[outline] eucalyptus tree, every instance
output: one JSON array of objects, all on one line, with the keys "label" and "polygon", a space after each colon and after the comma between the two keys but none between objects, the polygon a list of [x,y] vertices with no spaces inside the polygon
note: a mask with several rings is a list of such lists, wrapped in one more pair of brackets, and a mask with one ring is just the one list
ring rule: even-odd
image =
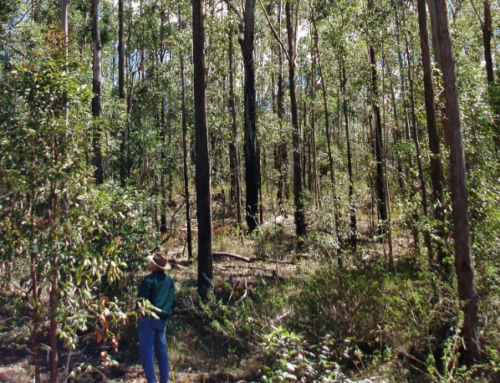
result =
[{"label": "eucalyptus tree", "polygon": [[255,10],[256,0],[245,0],[245,6],[243,12],[243,34],[240,34],[239,42],[241,47],[245,71],[244,90],[245,151],[246,213],[246,220],[250,232],[253,232],[257,226],[259,173],[259,161],[256,144],[257,136],[255,118],[256,106],[255,83],[254,52],[254,36]]},{"label": "eucalyptus tree", "polygon": [[203,0],[192,0],[193,57],[194,69],[194,97],[196,144],[196,181],[197,203],[198,233],[198,291],[202,297],[206,297],[208,291],[212,284],[213,273],[212,264],[212,215],[210,169],[210,161],[208,147],[208,136],[206,116],[206,109],[205,88],[206,84],[205,75],[205,69],[204,46],[205,38],[203,18]]},{"label": "eucalyptus tree", "polygon": [[437,28],[437,39],[439,46],[445,93],[447,114],[449,125],[447,134],[450,148],[450,185],[452,197],[452,202],[454,229],[455,266],[457,275],[459,298],[463,302],[464,322],[463,326],[466,356],[466,361],[468,365],[481,360],[478,326],[478,296],[470,245],[470,235],[465,158],[458,93],[456,81],[454,53],[450,34],[447,7],[447,3],[443,0],[435,0]]},{"label": "eucalyptus tree", "polygon": [[93,51],[93,90],[94,96],[92,99],[92,113],[96,122],[96,127],[93,139],[94,154],[93,157],[93,164],[96,168],[95,173],[96,184],[100,185],[104,182],[103,167],[103,163],[101,147],[101,133],[98,127],[100,123],[99,119],[102,115],[101,102],[101,39],[99,29],[99,12],[100,0],[92,0],[92,29]]},{"label": "eucalyptus tree", "polygon": [[[440,237],[444,236],[444,229],[443,184],[444,180],[440,152],[440,140],[437,127],[432,76],[430,53],[427,26],[427,17],[425,0],[418,0],[417,7],[418,13],[419,31],[421,47],[421,53],[423,72],[426,117],[429,147],[431,152],[430,161],[430,169],[433,193],[435,219],[438,221],[438,233]],[[439,263],[443,266],[444,252],[442,241],[441,239],[437,241],[437,254]],[[430,263],[433,263],[433,258]]]}]

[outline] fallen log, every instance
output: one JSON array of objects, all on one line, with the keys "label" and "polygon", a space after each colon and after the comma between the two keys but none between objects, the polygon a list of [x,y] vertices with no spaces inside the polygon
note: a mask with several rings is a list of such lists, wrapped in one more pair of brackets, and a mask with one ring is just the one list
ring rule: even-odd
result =
[{"label": "fallen log", "polygon": [[214,257],[219,256],[224,257],[228,257],[239,260],[249,263],[253,261],[250,258],[242,256],[235,254],[223,252],[214,252],[213,255]]},{"label": "fallen log", "polygon": [[179,259],[181,260],[174,259],[170,259],[169,262],[172,265],[181,265],[185,266],[190,265],[193,263],[193,260],[187,259]]}]

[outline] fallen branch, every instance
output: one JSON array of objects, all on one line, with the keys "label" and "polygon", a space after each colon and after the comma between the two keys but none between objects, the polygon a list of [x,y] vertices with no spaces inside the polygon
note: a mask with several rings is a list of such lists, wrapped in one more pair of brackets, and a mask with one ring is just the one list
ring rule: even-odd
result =
[{"label": "fallen branch", "polygon": [[274,271],[275,270],[258,267],[255,267],[247,265],[221,265],[215,267],[221,270],[225,270],[230,269],[239,268],[243,267],[248,269],[261,271],[270,272]]},{"label": "fallen branch", "polygon": [[258,262],[258,261],[275,264],[277,263],[282,264],[288,264],[293,265],[296,263],[293,261],[280,261],[264,258],[251,258],[250,261],[253,262]]},{"label": "fallen branch", "polygon": [[193,260],[187,259],[182,259],[178,260],[174,259],[170,259],[168,262],[172,265],[185,265],[183,266],[191,265],[193,262]]},{"label": "fallen branch", "polygon": [[249,263],[253,261],[249,258],[235,254],[222,252],[214,252],[213,254],[214,258],[215,256],[219,256],[228,257],[243,261]]}]

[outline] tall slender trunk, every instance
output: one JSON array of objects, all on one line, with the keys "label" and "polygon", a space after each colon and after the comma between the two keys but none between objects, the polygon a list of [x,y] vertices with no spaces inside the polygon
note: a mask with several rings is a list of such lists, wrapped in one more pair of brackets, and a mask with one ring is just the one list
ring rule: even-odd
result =
[{"label": "tall slender trunk", "polygon": [[[298,121],[298,114],[296,94],[295,83],[295,64],[294,31],[292,23],[292,11],[290,1],[285,4],[287,28],[289,55],[289,83],[291,107],[293,131],[293,162],[294,184],[295,219],[297,236],[305,236],[307,231],[304,213],[304,208],[302,186],[301,157],[300,148],[300,131]],[[295,16],[298,18],[298,14]]]},{"label": "tall slender trunk", "polygon": [[38,276],[36,270],[36,265],[37,255],[35,251],[34,230],[35,230],[34,221],[34,207],[32,203],[30,210],[31,238],[31,246],[33,247],[30,252],[30,272],[32,284],[33,300],[32,323],[33,321],[33,350],[35,373],[35,383],[41,383],[40,353],[40,335],[39,331],[41,318],[40,317],[39,308],[38,285]]},{"label": "tall slender trunk", "polygon": [[[95,120],[101,117],[101,104],[100,100],[101,94],[101,45],[99,29],[99,0],[92,0],[92,27],[93,49],[93,91],[94,95],[92,99],[92,113]],[[101,150],[100,128],[97,127],[100,122],[97,121],[93,137],[93,150],[94,148],[93,165],[95,168],[95,180],[97,185],[103,184],[103,162]]]},{"label": "tall slender trunk", "polygon": [[256,144],[256,129],[255,116],[256,106],[255,83],[254,48],[254,30],[255,0],[245,0],[244,21],[244,27],[243,38],[239,40],[242,52],[244,62],[245,78],[244,94],[245,154],[245,159],[246,205],[246,219],[248,227],[250,233],[254,231],[257,226],[259,178],[258,171],[258,160]]},{"label": "tall slender trunk", "polygon": [[[436,4],[436,0],[427,0],[430,21],[431,31],[432,45],[435,62],[438,68],[442,71],[442,64],[440,44],[438,36],[438,26]],[[442,102],[440,108],[441,119],[441,123],[443,131],[444,143],[447,148],[449,148],[448,136],[449,123],[446,117],[447,115],[446,106],[445,102]],[[439,97],[440,101],[445,99],[444,93],[440,93]]]},{"label": "tall slender trunk", "polygon": [[[427,26],[427,17],[425,0],[418,0],[417,2],[419,25],[421,48],[423,68],[424,93],[426,114],[427,128],[429,140],[429,146],[431,153],[430,160],[431,182],[432,182],[434,206],[434,215],[438,223],[437,233],[440,238],[444,238],[445,234],[443,200],[443,173],[440,152],[440,140],[437,128],[431,65]],[[444,258],[445,256],[444,247],[440,239],[436,245],[437,256],[439,264],[444,268]]]},{"label": "tall slender trunk", "polygon": [[462,134],[458,94],[456,82],[454,55],[447,14],[447,4],[445,0],[436,0],[437,35],[441,52],[441,61],[445,92],[446,106],[449,125],[448,135],[450,148],[450,180],[452,196],[452,206],[454,226],[454,233],[455,265],[457,276],[459,298],[463,305],[464,318],[463,331],[465,343],[466,361],[467,365],[481,361],[478,327],[478,299],[473,262],[470,252],[470,233],[468,213],[467,185],[464,146]]},{"label": "tall slender trunk", "polygon": [[[383,166],[383,152],[382,131],[380,113],[380,109],[378,105],[377,75],[376,68],[376,62],[374,49],[371,45],[369,49],[371,66],[371,83],[373,99],[373,103],[372,106],[375,118],[375,147],[377,175],[376,180],[377,195],[378,199],[377,203],[378,205],[379,219],[385,222],[387,219],[387,198],[385,190],[385,176]],[[382,229],[383,233],[384,229]]]},{"label": "tall slender trunk", "polygon": [[314,40],[316,48],[316,52],[318,52],[318,67],[322,89],[324,109],[325,113],[325,129],[327,140],[327,146],[331,184],[334,206],[335,228],[339,245],[338,250],[338,258],[339,266],[342,266],[341,253],[341,243],[340,226],[339,203],[336,190],[334,170],[334,164],[332,152],[332,142],[329,120],[329,112],[327,98],[327,89],[322,70],[321,55],[318,42],[319,38],[315,19],[313,16],[313,24],[315,31],[314,36]]},{"label": "tall slender trunk", "polygon": [[342,106],[345,122],[345,126],[347,150],[347,156],[349,180],[349,198],[350,220],[351,239],[350,240],[352,248],[355,250],[357,241],[357,233],[356,212],[353,199],[354,197],[354,184],[352,166],[352,159],[350,138],[348,114],[348,108],[346,94],[346,85],[347,81],[344,61],[342,56],[339,59],[339,72],[341,88],[343,99]]},{"label": "tall slender trunk", "polygon": [[[311,148],[310,152],[312,157],[312,171],[314,187],[315,197],[315,203],[316,207],[320,207],[321,203],[320,196],[320,188],[317,167],[316,139],[316,129],[315,124],[316,116],[315,112],[316,108],[315,102],[316,96],[316,82],[317,76],[316,71],[317,59],[318,51],[312,53],[311,80],[311,145],[310,143]],[[313,40],[311,35],[311,50],[314,50]]]},{"label": "tall slender trunk", "polygon": [[[67,0],[62,0],[61,13],[61,21],[63,37],[64,48],[65,60],[65,65],[69,64],[68,63],[68,31],[67,10],[68,12],[67,5]],[[67,137],[68,131],[67,133],[68,123],[68,105],[67,100],[64,105],[64,111],[63,111],[65,119],[66,125],[66,129],[65,136]],[[65,70],[67,73],[67,66]]]},{"label": "tall slender trunk", "polygon": [[[50,350],[49,361],[50,379],[50,383],[58,383],[58,371],[57,367],[58,359],[57,334],[58,330],[58,282],[57,248],[52,248],[52,254],[50,262],[50,281],[49,304],[50,332],[49,338]],[[57,187],[56,182],[53,178],[50,183],[50,224],[56,227],[58,214],[57,209],[58,204]],[[53,137],[51,144],[51,150],[53,167],[56,168],[58,160],[57,142],[57,138]]]},{"label": "tall slender trunk", "polygon": [[213,276],[212,257],[212,216],[210,170],[210,162],[208,146],[208,135],[206,115],[206,107],[205,90],[206,86],[205,75],[204,44],[203,5],[201,0],[192,0],[193,12],[192,11],[194,79],[195,132],[196,136],[195,148],[196,152],[196,181],[197,203],[198,233],[198,290],[201,297],[206,297],[209,289],[213,286],[212,281]]},{"label": "tall slender trunk", "polygon": [[232,174],[234,174],[235,182],[237,217],[238,226],[241,222],[241,185],[240,164],[240,160],[237,136],[237,118],[236,99],[234,91],[234,72],[233,49],[234,26],[231,22],[229,41],[229,61],[230,87],[231,103],[232,125],[232,143],[234,158],[234,167],[232,170]]},{"label": "tall slender trunk", "polygon": [[[119,38],[118,39],[118,74],[119,96],[120,99],[125,101],[126,97],[125,86],[125,55],[124,32],[124,0],[119,0],[118,9]],[[126,184],[127,168],[126,141],[126,131],[125,127],[121,127],[120,161],[120,181],[123,188]]]},{"label": "tall slender trunk", "polygon": [[[286,195],[285,191],[287,179],[287,165],[288,157],[286,141],[283,137],[283,117],[284,113],[283,104],[283,99],[284,95],[283,90],[283,53],[281,44],[278,44],[278,58],[279,66],[277,104],[277,111],[280,127],[279,126],[281,139],[278,145],[278,151],[277,155],[278,161],[278,185],[277,198],[281,214],[285,213],[283,201]],[[282,1],[280,0],[277,5],[277,15],[279,32],[279,37],[281,40],[282,10]]]},{"label": "tall slender trunk", "polygon": [[[160,232],[163,234],[167,233],[167,214],[166,216],[167,208],[167,202],[166,193],[165,178],[164,169],[161,169],[160,179],[161,197],[161,201],[160,228]],[[166,133],[165,105],[165,99],[163,96],[161,106],[161,117],[159,127],[161,131],[161,140],[163,149],[161,152],[162,162],[165,162]]]},{"label": "tall slender trunk", "polygon": [[484,16],[483,29],[482,27],[483,36],[483,40],[485,60],[486,65],[487,79],[488,83],[493,84],[494,80],[493,63],[491,51],[492,27],[492,20],[489,0],[483,0]]},{"label": "tall slender trunk", "polygon": [[[408,75],[410,91],[410,98],[412,122],[412,134],[416,149],[416,155],[422,198],[422,208],[425,218],[428,219],[427,196],[426,186],[424,176],[418,134],[415,106],[414,89],[412,67],[412,59],[409,47],[408,37],[405,37],[407,57],[408,59]],[[433,258],[433,253],[430,234],[430,232],[427,228],[424,232],[424,238],[428,251],[429,260],[432,262]]]},{"label": "tall slender trunk", "polygon": [[[182,119],[183,141],[183,158],[184,180],[184,187],[186,207],[187,242],[188,252],[188,258],[193,259],[192,248],[192,238],[190,212],[189,176],[188,171],[188,159],[187,136],[187,125],[186,102],[186,93],[184,67],[184,54],[182,48],[182,36],[181,38],[180,45],[181,47],[179,51],[180,57],[181,80],[182,92]],[[182,16],[179,8],[179,30],[182,35]]]}]

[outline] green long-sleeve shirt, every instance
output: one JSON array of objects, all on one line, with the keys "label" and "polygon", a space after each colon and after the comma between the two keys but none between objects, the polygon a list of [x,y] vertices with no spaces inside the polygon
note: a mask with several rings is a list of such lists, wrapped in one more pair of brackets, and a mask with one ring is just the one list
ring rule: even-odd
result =
[{"label": "green long-sleeve shirt", "polygon": [[152,305],[161,310],[161,313],[156,313],[160,319],[166,319],[171,316],[175,305],[175,292],[173,280],[162,271],[156,271],[145,277],[140,286],[138,293],[138,298],[148,299]]}]

